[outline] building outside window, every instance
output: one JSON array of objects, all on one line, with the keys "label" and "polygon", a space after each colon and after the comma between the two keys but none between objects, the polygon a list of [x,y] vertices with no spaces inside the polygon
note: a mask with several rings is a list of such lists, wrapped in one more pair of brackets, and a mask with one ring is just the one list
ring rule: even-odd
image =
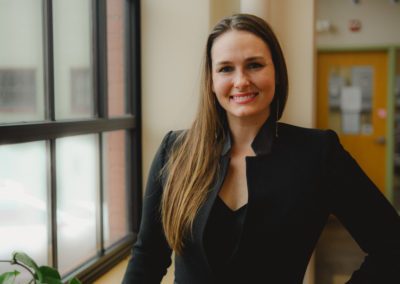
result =
[{"label": "building outside window", "polygon": [[[76,275],[84,282],[91,282],[130,253],[130,249],[135,240],[141,209],[140,51],[140,2],[132,0],[0,0],[0,11],[0,115],[0,260],[10,259],[12,251],[25,251],[40,265],[49,265],[58,268],[64,280]],[[0,274],[16,268],[0,263]]]}]

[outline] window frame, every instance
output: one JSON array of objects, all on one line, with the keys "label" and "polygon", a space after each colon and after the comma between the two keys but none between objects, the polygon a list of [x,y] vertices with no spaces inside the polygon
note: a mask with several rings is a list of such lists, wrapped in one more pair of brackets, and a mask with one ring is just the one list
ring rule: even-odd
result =
[{"label": "window frame", "polygon": [[[123,0],[124,25],[124,59],[125,115],[114,117],[108,117],[107,68],[107,0],[91,0],[92,8],[93,49],[92,58],[93,65],[94,117],[89,119],[55,120],[54,95],[54,76],[52,0],[42,0],[43,12],[43,37],[45,96],[45,120],[41,121],[10,123],[0,123],[0,145],[46,140],[48,183],[48,212],[49,236],[48,253],[49,265],[57,268],[57,256],[56,181],[56,160],[55,151],[57,138],[86,134],[98,134],[100,164],[98,169],[100,178],[97,204],[98,208],[96,220],[97,234],[97,252],[96,256],[64,276],[62,280],[65,282],[76,275],[83,283],[91,283],[129,255],[132,247],[135,242],[141,216],[142,203],[141,112],[141,90],[140,7],[140,0]],[[104,187],[103,182],[104,168],[102,148],[105,131],[126,130],[126,199],[128,234],[122,239],[108,248],[104,248],[104,240],[103,215],[102,208]]]}]

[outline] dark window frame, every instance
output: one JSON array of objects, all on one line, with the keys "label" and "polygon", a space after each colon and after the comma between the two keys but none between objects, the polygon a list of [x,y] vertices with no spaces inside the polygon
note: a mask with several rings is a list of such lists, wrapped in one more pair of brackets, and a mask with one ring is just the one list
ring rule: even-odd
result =
[{"label": "dark window frame", "polygon": [[124,14],[124,73],[126,115],[115,117],[108,117],[107,78],[107,25],[106,0],[91,0],[92,5],[93,39],[93,85],[95,105],[95,117],[90,119],[55,120],[54,91],[54,80],[52,0],[42,0],[43,11],[44,53],[45,109],[45,121],[10,123],[0,123],[0,145],[22,143],[43,140],[47,141],[47,153],[49,180],[48,201],[49,217],[48,215],[50,245],[49,246],[49,265],[57,267],[57,263],[56,182],[56,169],[55,142],[57,138],[84,134],[99,134],[99,150],[100,164],[99,168],[100,182],[98,205],[100,209],[103,201],[102,143],[103,135],[100,134],[107,131],[126,130],[126,179],[127,188],[126,197],[128,234],[122,239],[108,248],[104,248],[103,239],[104,231],[102,219],[103,215],[102,210],[98,210],[97,222],[98,246],[97,255],[63,277],[64,282],[76,275],[84,283],[91,283],[129,255],[136,238],[136,233],[139,227],[142,204],[141,110],[140,17],[140,0],[123,0]]}]

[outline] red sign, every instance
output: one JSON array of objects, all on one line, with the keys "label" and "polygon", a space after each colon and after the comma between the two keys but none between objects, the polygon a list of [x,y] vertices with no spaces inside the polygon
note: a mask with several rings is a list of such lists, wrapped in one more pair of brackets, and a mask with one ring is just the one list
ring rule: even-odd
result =
[{"label": "red sign", "polygon": [[355,32],[355,31],[359,31],[361,28],[361,24],[360,20],[354,19],[349,21],[349,30]]}]

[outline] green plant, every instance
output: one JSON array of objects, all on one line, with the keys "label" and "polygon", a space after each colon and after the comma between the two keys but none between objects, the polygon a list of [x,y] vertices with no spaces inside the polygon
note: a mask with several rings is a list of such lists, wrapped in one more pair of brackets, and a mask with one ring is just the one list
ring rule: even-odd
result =
[{"label": "green plant", "polygon": [[[32,276],[32,280],[28,283],[39,284],[63,284],[61,277],[58,271],[54,268],[47,266],[38,266],[33,259],[26,254],[22,252],[13,252],[11,260],[1,260],[0,262],[8,262],[11,264],[20,266],[27,270]],[[0,275],[0,284],[13,284],[19,272],[15,270],[12,272],[6,272]],[[72,284],[82,284],[78,279],[74,277],[67,283]]]}]

